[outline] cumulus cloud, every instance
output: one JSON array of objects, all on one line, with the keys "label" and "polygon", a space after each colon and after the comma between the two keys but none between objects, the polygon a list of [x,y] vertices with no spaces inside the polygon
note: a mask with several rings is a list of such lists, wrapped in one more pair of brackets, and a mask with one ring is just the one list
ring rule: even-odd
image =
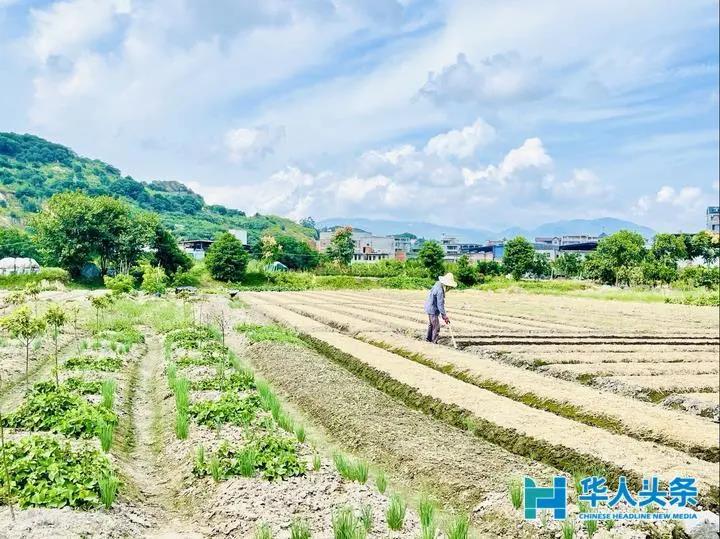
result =
[{"label": "cumulus cloud", "polygon": [[632,209],[635,214],[641,216],[662,214],[665,219],[670,211],[674,219],[687,219],[687,222],[694,222],[696,216],[701,214],[705,206],[711,203],[712,196],[696,186],[684,186],[678,189],[668,185],[664,185],[653,195],[644,195],[639,198]]},{"label": "cumulus cloud", "polygon": [[429,140],[425,147],[425,153],[430,154],[435,154],[442,158],[452,157],[465,158],[472,156],[478,148],[487,144],[495,138],[495,129],[481,118],[479,118],[471,125],[458,130],[452,130],[434,137]]},{"label": "cumulus cloud", "polygon": [[426,83],[419,89],[419,94],[440,105],[455,102],[501,102],[536,99],[547,93],[547,89],[542,79],[539,60],[527,61],[516,52],[498,54],[484,59],[476,66],[469,62],[464,53],[459,53],[455,62],[443,67],[439,73],[429,72]]},{"label": "cumulus cloud", "polygon": [[542,142],[538,137],[526,139],[520,147],[510,150],[503,159],[499,165],[491,165],[475,170],[463,167],[462,172],[466,186],[471,186],[477,183],[494,183],[503,185],[523,171],[530,169],[543,170],[553,165],[553,160],[546,152]]},{"label": "cumulus cloud", "polygon": [[224,139],[224,144],[228,154],[228,158],[234,162],[248,162],[257,160],[273,153],[276,147],[281,143],[285,136],[285,131],[283,127],[279,126],[263,126],[254,128],[237,128],[228,130],[225,134]]},{"label": "cumulus cloud", "polygon": [[548,175],[543,181],[543,187],[551,191],[553,195],[559,198],[572,199],[583,197],[592,197],[595,199],[601,199],[612,193],[613,189],[609,186],[603,183],[600,179],[593,171],[584,168],[573,170],[572,175],[569,179],[560,182],[556,181],[554,175]]}]

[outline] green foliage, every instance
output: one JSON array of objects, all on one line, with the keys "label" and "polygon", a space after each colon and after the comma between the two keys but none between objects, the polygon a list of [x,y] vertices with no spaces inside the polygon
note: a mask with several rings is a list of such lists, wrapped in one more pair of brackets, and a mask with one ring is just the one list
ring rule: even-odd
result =
[{"label": "green foliage", "polygon": [[373,526],[374,517],[372,505],[366,504],[361,508],[360,515],[360,519],[362,524],[365,531],[369,533]]},{"label": "green foliage", "polygon": [[121,370],[123,362],[119,357],[103,356],[82,355],[72,357],[66,360],[64,366],[66,369],[75,370],[92,370],[108,372],[115,372]]},{"label": "green foliage", "polygon": [[386,513],[386,520],[389,528],[394,531],[400,530],[403,528],[406,511],[406,502],[397,494],[393,494],[390,498],[388,507]]},{"label": "green foliage", "polygon": [[418,254],[418,258],[420,262],[425,269],[427,277],[428,277],[434,280],[445,273],[444,259],[445,253],[443,247],[436,241],[431,240],[423,243]]},{"label": "green foliage", "polygon": [[191,389],[196,390],[214,390],[231,391],[229,390],[242,391],[255,388],[254,376],[250,371],[244,370],[237,372],[233,372],[224,376],[215,376],[193,381],[191,383]]},{"label": "green foliage", "polygon": [[470,519],[468,515],[464,513],[455,516],[448,524],[445,530],[446,539],[467,539],[468,537],[470,525]]},{"label": "green foliage", "polygon": [[116,497],[119,485],[119,480],[115,474],[111,472],[105,475],[99,480],[100,498],[105,509],[110,509]]},{"label": "green foliage", "polygon": [[194,325],[173,330],[167,333],[165,340],[166,345],[173,349],[179,348],[188,350],[199,349],[203,342],[215,339],[217,335],[215,331],[208,326]]},{"label": "green foliage", "polygon": [[352,260],[354,249],[354,243],[352,237],[352,227],[343,227],[336,230],[325,252],[327,259],[339,265],[344,266],[349,265]]},{"label": "green foliage", "polygon": [[302,425],[297,425],[294,430],[294,433],[298,442],[303,443],[304,443],[306,438],[306,434],[305,427]]},{"label": "green foliage", "polygon": [[0,227],[0,258],[13,257],[32,258],[39,262],[42,262],[42,258],[37,246],[30,235],[26,232],[18,228],[12,227]]},{"label": "green foliage", "polygon": [[129,293],[133,290],[135,283],[134,278],[128,274],[117,274],[117,276],[111,277],[107,275],[103,277],[105,286],[114,293],[117,294]]},{"label": "green foliage", "polygon": [[515,509],[519,509],[522,504],[523,492],[523,488],[522,483],[519,479],[515,478],[510,480],[508,486],[509,493],[512,505]]},{"label": "green foliage", "polygon": [[101,443],[101,447],[104,452],[108,452],[112,446],[114,435],[114,431],[115,425],[112,423],[108,423],[101,421],[98,426],[98,436]]},{"label": "green foliage", "polygon": [[249,258],[242,243],[230,233],[225,232],[219,235],[210,247],[207,252],[204,259],[205,264],[212,277],[220,281],[231,282],[241,281],[245,273]]},{"label": "green foliage", "polygon": [[272,539],[272,532],[269,526],[265,523],[260,523],[257,528],[254,535],[254,539]]},{"label": "green foliage", "polygon": [[239,396],[236,392],[225,392],[217,401],[203,401],[191,404],[188,409],[190,416],[199,424],[212,427],[218,424],[228,423],[241,426],[249,424],[260,408],[260,399],[257,395],[252,395],[244,397]]},{"label": "green foliage", "polygon": [[296,518],[292,522],[290,528],[290,539],[311,539],[311,532],[308,524],[304,521]]},{"label": "green foliage", "polygon": [[187,439],[189,430],[189,418],[188,411],[183,409],[178,409],[176,415],[175,429],[176,437],[179,439]]},{"label": "green foliage", "polygon": [[519,236],[507,241],[504,247],[503,264],[507,270],[515,280],[519,280],[527,273],[533,272],[535,265],[538,261],[535,257],[535,252],[531,243],[523,237]]},{"label": "green foliage", "polygon": [[355,514],[351,507],[343,507],[335,511],[332,516],[332,526],[334,539],[364,539],[366,536],[366,531],[363,523]]},{"label": "green foliage", "polygon": [[34,391],[29,394],[17,410],[3,418],[4,426],[32,431],[48,431],[61,433],[70,436],[88,438],[98,436],[101,424],[117,424],[117,416],[110,410],[101,406],[91,404],[83,397],[62,386],[51,390]]},{"label": "green foliage", "polygon": [[575,532],[575,527],[574,523],[571,519],[567,518],[563,522],[561,530],[563,539],[573,539]]},{"label": "green foliage", "polygon": [[307,241],[283,234],[274,237],[275,245],[270,257],[266,258],[269,262],[278,261],[285,265],[292,270],[300,270],[302,271],[311,270],[318,266],[320,259],[320,253],[309,245]]},{"label": "green foliage", "polygon": [[579,254],[573,253],[563,253],[558,256],[554,262],[554,267],[556,275],[567,277],[579,277],[582,273],[582,265],[583,263],[582,258]]},{"label": "green foliage", "polygon": [[381,494],[385,493],[387,486],[387,478],[384,471],[380,470],[377,474],[375,480],[376,486],[378,490]]},{"label": "green foliage", "polygon": [[261,325],[242,323],[235,326],[236,331],[245,334],[250,342],[254,343],[266,341],[273,341],[300,345],[305,347],[305,344],[297,335],[294,331],[275,325]]},{"label": "green foliage", "polygon": [[160,266],[154,266],[148,263],[144,263],[140,265],[142,272],[142,278],[141,289],[149,294],[161,295],[166,291],[168,279],[164,269]]},{"label": "green foliage", "polygon": [[106,379],[108,380],[103,381],[101,387],[101,406],[111,411],[113,406],[114,401],[116,384],[115,380],[111,379]]},{"label": "green foliage", "polygon": [[632,268],[638,268],[645,256],[644,239],[640,234],[624,230],[601,239],[598,243],[596,251],[586,257],[584,266],[584,274],[591,278],[607,284],[613,284],[630,283]]},{"label": "green foliage", "polygon": [[23,288],[30,283],[39,283],[43,281],[50,281],[48,282],[58,281],[62,283],[68,283],[70,279],[68,272],[62,268],[50,267],[42,267],[38,273],[0,275],[0,288],[11,289],[16,289]]},{"label": "green foliage", "polygon": [[158,225],[155,229],[152,244],[153,254],[151,264],[153,266],[161,267],[167,275],[176,275],[178,271],[182,272],[186,272],[193,267],[193,261],[191,257],[181,250],[176,239],[165,227]]},{"label": "green foliage", "polygon": [[468,286],[472,286],[478,282],[478,276],[476,268],[470,264],[469,256],[463,255],[457,260],[456,267],[456,277],[461,284]]},{"label": "green foliage", "polygon": [[12,479],[11,497],[23,509],[30,507],[49,507],[58,508],[67,506],[76,508],[87,509],[98,506],[101,501],[101,491],[99,481],[111,473],[110,461],[97,450],[85,448],[73,449],[68,441],[64,443],[52,437],[34,435],[6,442],[5,448],[9,474]]},{"label": "green foliage", "polygon": [[9,333],[12,337],[20,339],[27,342],[42,334],[45,329],[45,322],[43,318],[33,316],[31,309],[25,305],[15,310],[13,313],[0,319],[0,327]]},{"label": "green foliage", "polygon": [[313,470],[315,471],[319,471],[321,467],[322,462],[319,454],[315,453],[313,456]]},{"label": "green foliage", "polygon": [[426,529],[430,530],[435,528],[435,515],[436,509],[435,505],[431,499],[425,495],[423,495],[420,500],[418,509],[421,527],[424,531]]}]

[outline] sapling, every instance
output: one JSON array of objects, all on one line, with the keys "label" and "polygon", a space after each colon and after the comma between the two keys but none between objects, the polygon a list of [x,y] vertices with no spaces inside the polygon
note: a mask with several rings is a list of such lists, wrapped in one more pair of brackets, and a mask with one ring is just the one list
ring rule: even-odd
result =
[{"label": "sapling", "polygon": [[95,310],[96,316],[96,325],[95,329],[96,333],[100,333],[101,312],[109,308],[111,304],[112,299],[109,293],[104,295],[90,297],[90,302],[92,306]]},{"label": "sapling", "polygon": [[393,494],[390,498],[388,507],[386,513],[386,520],[389,528],[394,531],[402,530],[406,512],[406,502],[397,494]]},{"label": "sapling", "polygon": [[58,341],[60,329],[67,323],[67,316],[63,309],[58,304],[52,304],[45,314],[45,320],[47,324],[51,329],[54,346],[54,370],[56,385],[56,387],[59,387]]},{"label": "sapling", "polygon": [[290,528],[290,539],[311,539],[311,534],[310,529],[307,523],[303,520],[295,518],[292,522]]},{"label": "sapling", "polygon": [[25,345],[25,383],[26,393],[29,389],[29,373],[30,351],[30,345],[33,339],[41,334],[45,328],[45,322],[42,318],[34,317],[27,306],[22,306],[17,309],[10,315],[5,317],[0,320],[0,327],[7,331],[15,338],[19,339]]},{"label": "sapling", "polygon": [[461,513],[453,518],[448,524],[445,530],[446,539],[467,539],[470,525],[470,520],[468,514]]},{"label": "sapling", "polygon": [[98,483],[100,491],[100,497],[103,504],[106,509],[110,508],[115,500],[117,493],[119,482],[118,478],[116,477],[114,473],[110,472],[99,480]]},{"label": "sapling", "polygon": [[380,470],[376,476],[375,483],[376,481],[376,486],[378,490],[381,494],[385,493],[387,486],[387,478],[384,471]]}]

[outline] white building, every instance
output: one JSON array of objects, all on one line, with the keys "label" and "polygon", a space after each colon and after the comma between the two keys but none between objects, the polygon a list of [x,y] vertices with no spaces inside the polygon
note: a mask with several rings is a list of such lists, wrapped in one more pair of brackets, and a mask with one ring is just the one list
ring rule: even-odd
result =
[{"label": "white building", "polygon": [[706,215],[706,229],[711,232],[716,233],[720,233],[720,207],[711,207],[713,206],[707,208]]},{"label": "white building", "polygon": [[[354,249],[352,263],[375,262],[395,258],[395,239],[391,236],[376,236],[369,232],[359,229],[353,229],[352,234],[352,238],[354,245]],[[317,243],[318,251],[325,252],[332,240],[337,229],[343,227],[334,227],[328,230],[320,231]]]},{"label": "white building", "polygon": [[36,260],[32,258],[24,258],[7,257],[0,259],[0,275],[29,274],[38,273],[40,270],[40,266]]}]

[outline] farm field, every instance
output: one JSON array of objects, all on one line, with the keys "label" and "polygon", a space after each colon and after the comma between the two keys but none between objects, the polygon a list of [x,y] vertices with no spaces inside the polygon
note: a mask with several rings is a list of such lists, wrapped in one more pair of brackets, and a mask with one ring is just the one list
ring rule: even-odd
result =
[{"label": "farm field", "polygon": [[[452,348],[446,329],[441,346],[424,342],[423,292],[388,291],[242,292],[232,300],[225,293],[186,297],[110,296],[101,291],[44,292],[20,304],[4,295],[4,317],[25,309],[30,319],[50,320],[54,308],[67,315],[57,333],[57,378],[55,372],[55,338],[47,327],[26,343],[5,329],[0,402],[10,482],[0,479],[0,537],[405,537],[558,537],[561,521],[526,521],[512,502],[508,485],[527,475],[547,484],[553,476],[604,473],[610,480],[624,474],[636,486],[644,476],[655,475],[665,482],[678,475],[698,478],[701,510],[717,519],[720,451],[718,444],[718,326],[716,309],[663,304],[645,305],[551,296],[518,297],[508,293],[452,292],[447,301],[459,349]],[[639,537],[649,530],[618,522],[609,537]],[[646,525],[668,538],[679,522]],[[575,537],[588,537],[588,530],[578,520]],[[571,516],[580,510],[572,491]],[[35,469],[32,481],[24,470]],[[693,331],[684,337],[684,323]]]}]

